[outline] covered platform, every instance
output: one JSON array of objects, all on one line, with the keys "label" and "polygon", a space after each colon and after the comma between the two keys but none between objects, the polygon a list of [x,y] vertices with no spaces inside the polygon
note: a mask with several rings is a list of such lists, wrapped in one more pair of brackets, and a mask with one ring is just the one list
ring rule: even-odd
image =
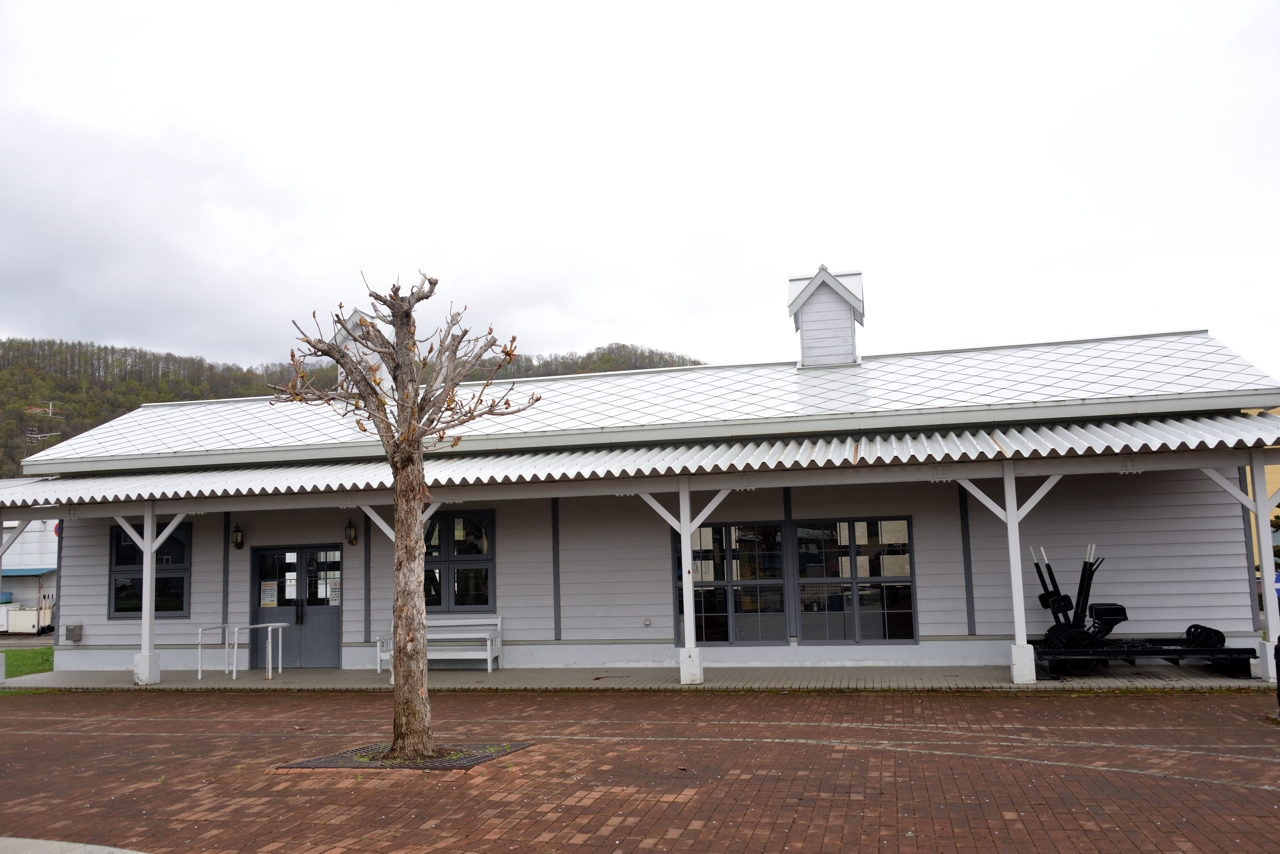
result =
[{"label": "covered platform", "polygon": [[[702,684],[681,684],[679,667],[506,669],[489,672],[467,669],[430,671],[429,691],[569,691],[604,690],[681,691],[1068,691],[1072,693],[1123,690],[1274,690],[1274,685],[1260,679],[1255,662],[1253,678],[1230,678],[1204,666],[1120,665],[1090,676],[1043,679],[1027,684],[1014,684],[1008,666],[902,667],[707,667]],[[15,678],[0,685],[0,689],[224,691],[390,691],[387,675],[368,670],[328,668],[287,669],[267,681],[264,670],[243,671],[235,681],[221,672],[207,673],[199,680],[193,670],[165,670],[159,684],[136,686],[131,671],[56,671]]]}]

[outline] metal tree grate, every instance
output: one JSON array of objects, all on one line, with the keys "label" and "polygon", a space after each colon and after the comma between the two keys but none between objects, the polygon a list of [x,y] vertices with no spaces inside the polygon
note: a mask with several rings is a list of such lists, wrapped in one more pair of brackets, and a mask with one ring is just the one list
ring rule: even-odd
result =
[{"label": "metal tree grate", "polygon": [[452,770],[467,769],[532,746],[532,742],[510,742],[491,744],[454,744],[437,746],[437,753],[444,754],[432,759],[420,761],[385,761],[373,758],[389,748],[389,743],[377,743],[354,748],[331,755],[278,766],[282,769],[334,769],[338,768],[414,770]]}]

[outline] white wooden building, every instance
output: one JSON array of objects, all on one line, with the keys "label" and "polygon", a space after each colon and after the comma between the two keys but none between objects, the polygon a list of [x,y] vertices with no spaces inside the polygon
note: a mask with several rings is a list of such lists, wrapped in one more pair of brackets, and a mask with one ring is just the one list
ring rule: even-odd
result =
[{"label": "white wooden building", "polygon": [[[685,682],[699,682],[704,665],[1010,665],[1015,682],[1036,679],[1029,641],[1049,626],[1026,546],[1044,547],[1071,586],[1088,543],[1106,557],[1093,599],[1126,604],[1130,618],[1116,635],[1177,637],[1192,622],[1224,631],[1232,645],[1257,645],[1267,678],[1278,625],[1274,595],[1260,613],[1251,543],[1280,496],[1265,480],[1265,463],[1280,463],[1280,417],[1258,412],[1280,406],[1280,385],[1204,331],[859,358],[854,334],[864,315],[861,276],[823,270],[791,283],[788,301],[803,346],[801,363],[692,367],[518,381],[516,397],[535,391],[542,402],[521,416],[476,422],[457,448],[431,453],[425,594],[431,618],[502,617],[502,667],[681,666]],[[0,488],[4,520],[63,520],[56,669],[134,669],[141,681],[155,682],[163,669],[193,668],[198,627],[287,622],[286,666],[375,667],[375,640],[390,633],[391,611],[390,475],[377,442],[328,409],[245,399],[146,406],[26,460],[27,480]],[[244,645],[240,666],[260,666],[261,648]],[[151,562],[145,547],[169,532]],[[153,597],[142,581],[154,571]]]}]

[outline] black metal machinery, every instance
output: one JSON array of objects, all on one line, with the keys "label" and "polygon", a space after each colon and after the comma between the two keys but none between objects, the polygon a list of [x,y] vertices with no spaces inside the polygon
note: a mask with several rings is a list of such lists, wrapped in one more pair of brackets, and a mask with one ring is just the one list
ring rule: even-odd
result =
[{"label": "black metal machinery", "polygon": [[1062,592],[1044,549],[1039,561],[1031,548],[1032,560],[1043,591],[1038,598],[1041,606],[1051,612],[1054,622],[1040,641],[1033,641],[1037,661],[1046,661],[1052,674],[1082,676],[1091,673],[1099,666],[1118,660],[1136,666],[1138,658],[1158,658],[1177,665],[1189,658],[1201,659],[1226,675],[1246,677],[1250,675],[1249,661],[1258,656],[1253,648],[1226,647],[1223,632],[1198,624],[1190,625],[1182,637],[1173,639],[1116,639],[1108,637],[1116,626],[1128,620],[1125,606],[1115,603],[1089,603],[1093,579],[1105,559],[1096,557],[1096,547],[1091,544],[1086,551],[1074,603],[1069,595]]}]

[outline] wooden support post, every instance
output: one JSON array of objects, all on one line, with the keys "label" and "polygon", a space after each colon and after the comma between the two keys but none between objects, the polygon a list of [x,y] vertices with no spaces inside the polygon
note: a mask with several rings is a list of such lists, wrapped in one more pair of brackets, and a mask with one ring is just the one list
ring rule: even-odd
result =
[{"label": "wooden support post", "polygon": [[696,645],[695,609],[693,576],[691,499],[688,476],[681,476],[679,480],[679,532],[681,547],[681,573],[683,610],[684,646],[680,653],[681,684],[703,684],[703,671],[700,652]]},{"label": "wooden support post", "polygon": [[1274,659],[1277,640],[1280,635],[1280,617],[1274,580],[1275,575],[1270,524],[1270,515],[1276,504],[1274,498],[1280,496],[1280,489],[1275,497],[1269,491],[1263,449],[1253,449],[1251,457],[1251,471],[1253,484],[1254,512],[1263,595],[1264,624],[1267,633],[1259,651],[1261,671],[1264,679],[1271,682],[1277,682]]}]

